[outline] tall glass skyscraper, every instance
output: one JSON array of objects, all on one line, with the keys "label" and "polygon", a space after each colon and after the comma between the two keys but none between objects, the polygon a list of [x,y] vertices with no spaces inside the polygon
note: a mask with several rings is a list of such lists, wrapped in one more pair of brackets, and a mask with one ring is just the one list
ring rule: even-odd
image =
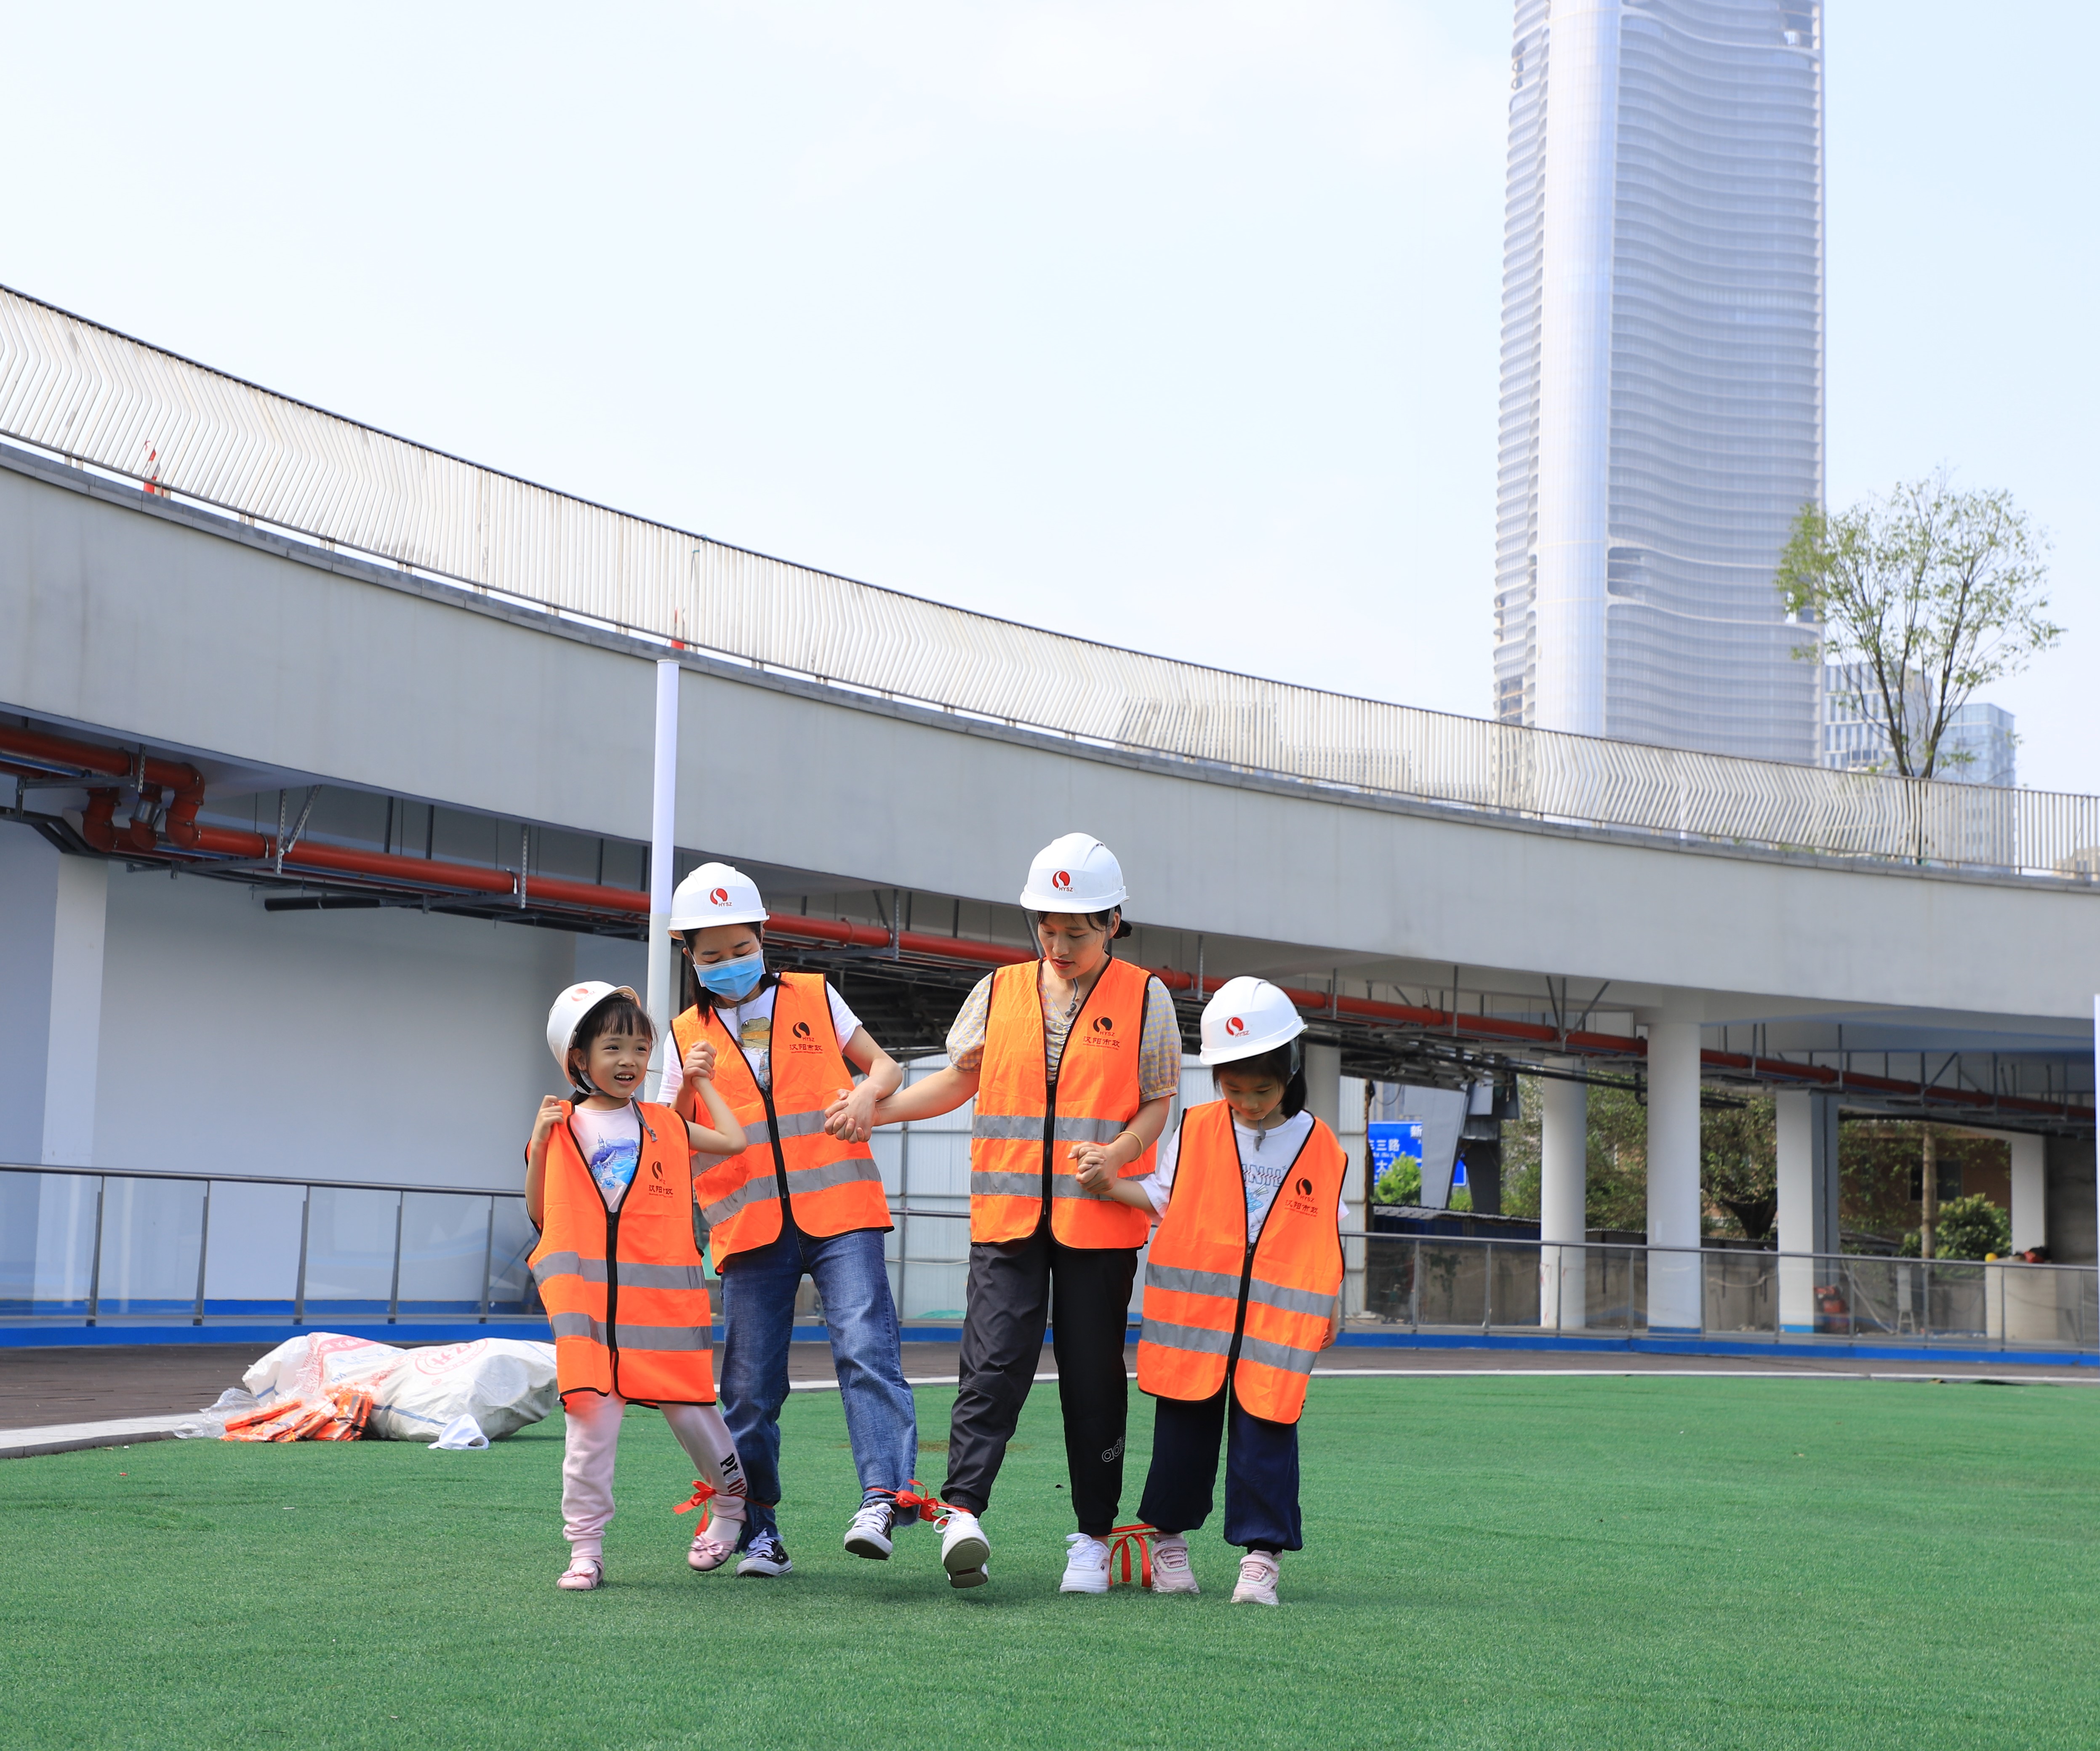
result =
[{"label": "tall glass skyscraper", "polygon": [[1820,664],[1790,655],[1810,633],[1787,622],[1772,577],[1793,517],[1824,490],[1824,302],[1821,0],[1516,0],[1506,230],[1496,604],[1496,712],[1502,720],[1635,741],[1813,764],[1820,755]]}]

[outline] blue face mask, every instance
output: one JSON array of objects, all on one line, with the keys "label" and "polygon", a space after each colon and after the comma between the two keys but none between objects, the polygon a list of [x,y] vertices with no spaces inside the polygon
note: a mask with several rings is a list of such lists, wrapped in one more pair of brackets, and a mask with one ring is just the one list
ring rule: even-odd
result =
[{"label": "blue face mask", "polygon": [[709,964],[694,964],[698,982],[710,994],[734,1003],[739,1002],[756,989],[765,972],[763,950],[748,957]]}]

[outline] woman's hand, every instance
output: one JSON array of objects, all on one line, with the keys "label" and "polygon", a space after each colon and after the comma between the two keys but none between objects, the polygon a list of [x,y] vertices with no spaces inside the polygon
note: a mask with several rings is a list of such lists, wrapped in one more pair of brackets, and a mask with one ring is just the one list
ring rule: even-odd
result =
[{"label": "woman's hand", "polygon": [[1074,1145],[1070,1153],[1081,1187],[1092,1196],[1108,1197],[1118,1176],[1119,1162],[1111,1152],[1111,1146],[1090,1143]]},{"label": "woman's hand", "polygon": [[716,1059],[715,1047],[706,1039],[696,1040],[686,1054],[682,1067],[683,1081],[689,1084],[712,1080]]},{"label": "woman's hand", "polygon": [[827,1110],[824,1127],[827,1133],[842,1140],[858,1144],[868,1142],[875,1126],[877,1097],[871,1078],[850,1088],[841,1089]]},{"label": "woman's hand", "polygon": [[544,1148],[554,1128],[562,1122],[565,1103],[559,1096],[548,1096],[544,1098],[536,1118],[530,1141],[531,1149],[536,1151]]}]

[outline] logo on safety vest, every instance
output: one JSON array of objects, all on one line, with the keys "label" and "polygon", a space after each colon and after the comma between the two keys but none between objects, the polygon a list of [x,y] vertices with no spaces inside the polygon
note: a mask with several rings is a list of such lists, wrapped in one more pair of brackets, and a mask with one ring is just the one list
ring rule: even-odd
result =
[{"label": "logo on safety vest", "polygon": [[1314,1189],[1313,1184],[1309,1177],[1302,1176],[1296,1181],[1296,1189],[1301,1196],[1310,1198]]},{"label": "logo on safety vest", "polygon": [[1297,1214],[1312,1215],[1317,1215],[1317,1206],[1311,1202],[1315,1186],[1310,1177],[1300,1175],[1290,1189],[1299,1195],[1283,1200],[1288,1208]]},{"label": "logo on safety vest", "polygon": [[1061,892],[1069,891],[1071,886],[1071,878],[1069,871],[1060,870],[1054,873],[1052,880],[1052,888]]},{"label": "logo on safety vest", "polygon": [[808,1039],[812,1032],[807,1021],[797,1021],[794,1025],[792,1031],[795,1036],[800,1039]]},{"label": "logo on safety vest", "polygon": [[711,904],[717,906],[724,906],[728,905],[730,898],[726,889],[720,886],[710,890],[708,898]]},{"label": "logo on safety vest", "polygon": [[1095,1017],[1087,1039],[1090,1045],[1120,1050],[1122,1042],[1114,1034],[1115,1024],[1112,1017],[1104,1014]]},{"label": "logo on safety vest", "polygon": [[650,1196],[673,1196],[673,1188],[664,1182],[663,1167],[660,1162],[651,1162],[651,1181],[646,1189]]},{"label": "logo on safety vest", "polygon": [[1235,1016],[1229,1018],[1225,1024],[1225,1030],[1229,1035],[1236,1036],[1242,1035],[1246,1030],[1246,1025],[1243,1018]]},{"label": "logo on safety vest", "polygon": [[1096,1031],[1105,1033],[1113,1031],[1114,1024],[1112,1017],[1105,1014],[1096,1018],[1092,1025]]}]

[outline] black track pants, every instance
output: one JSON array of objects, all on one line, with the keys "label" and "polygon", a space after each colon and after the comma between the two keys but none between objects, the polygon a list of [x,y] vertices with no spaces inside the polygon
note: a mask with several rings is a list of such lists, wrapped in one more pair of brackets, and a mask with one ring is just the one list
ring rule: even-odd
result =
[{"label": "black track pants", "polygon": [[952,1414],[945,1501],[973,1513],[983,1513],[1038,1365],[1047,1321],[1052,1328],[1074,1509],[1079,1530],[1101,1537],[1115,1525],[1122,1485],[1127,1399],[1124,1349],[1136,1250],[1065,1247],[1041,1228],[1022,1242],[972,1245],[957,1395]]}]

